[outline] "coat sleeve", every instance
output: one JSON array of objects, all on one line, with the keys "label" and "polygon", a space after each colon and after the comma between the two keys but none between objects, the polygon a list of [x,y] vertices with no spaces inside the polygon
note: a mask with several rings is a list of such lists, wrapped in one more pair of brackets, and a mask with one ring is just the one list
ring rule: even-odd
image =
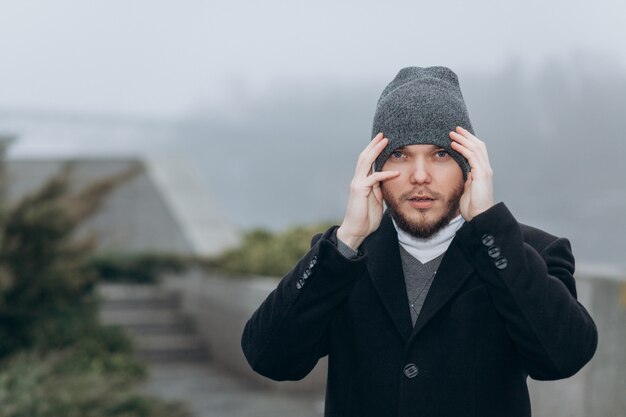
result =
[{"label": "coat sleeve", "polygon": [[336,245],[331,239],[335,226],[321,236],[315,236],[311,249],[280,282],[247,322],[242,335],[242,348],[248,362],[255,371],[273,380],[298,380],[304,378],[313,368],[319,359],[328,353],[328,327],[334,313],[348,295],[354,282],[365,271],[365,254],[358,254],[355,258],[348,259],[339,252]]},{"label": "coat sleeve", "polygon": [[479,274],[487,286],[495,307],[505,322],[508,332],[518,351],[530,377],[540,380],[551,380],[569,377],[582,368],[594,355],[597,344],[597,329],[587,310],[577,301],[574,276],[574,260],[568,240],[550,235],[537,229],[531,229],[525,237],[521,226],[502,202],[466,223],[457,233],[465,249]]}]

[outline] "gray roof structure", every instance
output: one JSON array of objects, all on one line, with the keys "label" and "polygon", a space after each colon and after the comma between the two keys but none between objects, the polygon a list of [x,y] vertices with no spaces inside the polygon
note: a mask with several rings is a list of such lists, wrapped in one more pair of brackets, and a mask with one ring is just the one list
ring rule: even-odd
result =
[{"label": "gray roof structure", "polygon": [[226,222],[215,208],[204,187],[184,167],[181,161],[169,162],[165,159],[145,161],[135,158],[118,158],[34,159],[9,159],[5,161],[4,189],[5,197],[9,202],[15,202],[24,196],[37,190],[49,178],[60,171],[67,162],[72,162],[71,186],[77,189],[102,178],[123,172],[135,164],[141,164],[145,169],[139,174],[113,191],[108,197],[100,211],[88,220],[78,233],[97,233],[98,250],[104,252],[150,252],[188,254],[207,256],[215,255],[225,249],[238,243],[239,237],[237,231]]},{"label": "gray roof structure", "polygon": [[172,213],[174,214],[196,254],[208,256],[218,254],[226,248],[234,246],[240,243],[240,235],[223,214],[218,204],[207,191],[208,187],[201,181],[202,175],[183,155],[159,154],[152,153],[145,160],[151,177],[155,185],[159,189]]}]

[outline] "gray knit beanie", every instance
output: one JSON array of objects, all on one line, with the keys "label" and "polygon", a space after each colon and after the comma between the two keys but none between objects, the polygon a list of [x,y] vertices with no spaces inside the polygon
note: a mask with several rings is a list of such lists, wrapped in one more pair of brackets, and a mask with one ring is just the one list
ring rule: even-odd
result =
[{"label": "gray knit beanie", "polygon": [[434,144],[446,149],[461,167],[465,178],[470,167],[468,161],[450,146],[449,132],[460,126],[474,134],[456,74],[447,67],[408,67],[402,69],[383,91],[378,101],[372,128],[372,138],[381,131],[389,140],[389,144],[375,161],[375,170],[380,171],[385,162],[394,150],[405,145],[420,144]]}]

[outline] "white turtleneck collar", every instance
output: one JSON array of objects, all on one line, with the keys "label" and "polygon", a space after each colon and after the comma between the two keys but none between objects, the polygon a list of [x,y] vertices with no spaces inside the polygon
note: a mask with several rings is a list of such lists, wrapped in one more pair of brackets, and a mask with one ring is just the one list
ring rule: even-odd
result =
[{"label": "white turtleneck collar", "polygon": [[392,218],[393,224],[398,234],[398,238],[399,242],[406,251],[422,263],[428,262],[438,257],[446,251],[457,232],[465,222],[462,216],[459,215],[446,226],[429,238],[424,239],[415,237],[398,227],[396,223]]}]

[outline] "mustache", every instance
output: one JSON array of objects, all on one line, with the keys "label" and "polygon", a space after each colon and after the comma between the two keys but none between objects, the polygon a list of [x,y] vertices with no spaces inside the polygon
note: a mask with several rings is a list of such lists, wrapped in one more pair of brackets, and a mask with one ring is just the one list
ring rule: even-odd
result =
[{"label": "mustache", "polygon": [[429,188],[425,187],[426,188],[416,188],[408,192],[401,194],[400,199],[403,200],[407,200],[411,198],[412,196],[421,195],[426,195],[431,197],[435,199],[440,199],[442,198],[442,194],[431,190]]}]

